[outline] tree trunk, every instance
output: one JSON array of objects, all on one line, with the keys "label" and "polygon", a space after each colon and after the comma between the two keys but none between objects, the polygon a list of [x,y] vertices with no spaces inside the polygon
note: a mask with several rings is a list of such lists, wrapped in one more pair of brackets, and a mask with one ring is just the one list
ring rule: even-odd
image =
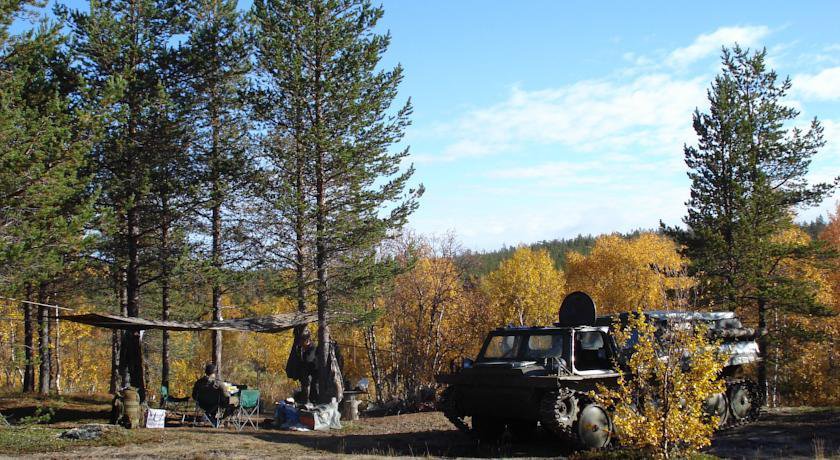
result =
[{"label": "tree trunk", "polygon": [[[128,105],[126,160],[129,176],[127,181],[128,197],[122,204],[126,207],[125,216],[126,233],[124,241],[127,254],[125,276],[126,304],[127,316],[138,317],[140,309],[140,264],[141,212],[140,207],[144,201],[142,166],[137,154],[144,146],[138,137],[137,129],[141,114],[141,105],[136,92],[132,91],[128,94],[127,106]],[[145,402],[146,397],[144,375],[142,367],[143,360],[141,348],[141,338],[139,334],[126,331],[123,335],[119,364],[123,378],[123,385],[126,385],[126,377],[130,376],[131,385],[137,388],[141,402]],[[140,65],[139,49],[141,40],[139,14],[140,5],[136,2],[131,1],[128,20],[131,30],[131,45],[127,64],[132,72],[137,73]]]},{"label": "tree trunk", "polygon": [[[129,317],[139,317],[140,303],[140,271],[139,248],[140,231],[139,226],[139,211],[136,204],[141,200],[140,191],[135,191],[133,195],[135,204],[129,207],[127,214],[128,236],[128,261],[126,275],[127,312]],[[131,340],[127,340],[128,347],[121,355],[120,365],[123,370],[123,376],[127,371],[130,375],[131,386],[137,388],[141,403],[146,401],[146,393],[142,352],[142,341],[139,333],[135,334],[131,333]]]},{"label": "tree trunk", "polygon": [[[329,365],[328,361],[330,332],[327,323],[327,315],[328,303],[326,257],[324,202],[323,171],[317,166],[317,196],[318,210],[316,220],[316,242],[317,304],[319,350],[317,358],[319,373],[319,383],[322,390],[329,382],[324,378]],[[319,167],[323,162],[319,153],[317,163]],[[330,392],[321,390],[318,394],[326,394]],[[318,401],[322,403],[327,401]]]},{"label": "tree trunk", "polygon": [[762,298],[758,300],[758,327],[760,334],[758,340],[760,361],[758,363],[758,389],[759,395],[764,398],[762,404],[767,401],[768,384],[767,379],[768,342],[766,311],[766,300]]},{"label": "tree trunk", "polygon": [[140,235],[138,210],[136,203],[140,198],[139,193],[134,193],[134,199],[135,204],[128,209],[127,216],[127,237],[128,257],[126,273],[126,303],[128,316],[133,317],[139,317],[140,301],[139,297],[140,281],[139,241]]},{"label": "tree trunk", "polygon": [[120,334],[118,330],[113,330],[111,336],[111,374],[109,384],[109,394],[115,394],[121,385],[121,379],[119,362],[120,348]]},{"label": "tree trunk", "polygon": [[[222,321],[222,288],[220,279],[223,266],[222,227],[222,218],[221,214],[222,198],[219,143],[219,130],[221,129],[217,105],[212,102],[216,97],[215,91],[211,91],[210,119],[211,129],[211,149],[212,209],[212,251],[211,256],[214,272],[212,291],[213,320]],[[223,336],[222,331],[213,331],[213,341],[212,346],[213,362],[216,366],[217,378],[222,379],[222,356]]]},{"label": "tree trunk", "polygon": [[[328,366],[329,342],[330,335],[327,323],[327,312],[329,305],[327,279],[327,266],[328,262],[326,232],[327,210],[326,206],[325,159],[326,154],[323,143],[322,123],[322,106],[324,94],[322,78],[322,49],[316,51],[313,79],[315,84],[314,111],[314,121],[312,127],[319,137],[315,141],[315,152],[316,210],[315,214],[316,222],[315,250],[316,284],[316,301],[318,321],[318,336],[320,348],[317,358],[320,376],[319,384],[323,389],[328,383],[325,378]],[[321,24],[321,10],[316,5],[315,12],[316,30],[320,30]],[[320,394],[327,394],[329,391],[319,391]]]},{"label": "tree trunk", "polygon": [[[35,392],[35,378],[34,327],[33,308],[32,304],[25,302],[21,304],[24,314],[24,349],[25,363],[23,381],[23,392]],[[25,287],[27,301],[33,301],[33,296],[31,284],[27,283]]]},{"label": "tree trunk", "polygon": [[11,366],[6,366],[4,369],[6,388],[13,389],[16,383],[16,377],[12,377],[19,375],[23,377],[24,373],[18,364],[16,355],[17,341],[16,328],[11,328],[9,335],[9,339],[8,346],[9,344],[10,362]]},{"label": "tree trunk", "polygon": [[[295,263],[296,285],[297,309],[300,312],[305,312],[306,308],[306,261],[305,257],[306,243],[305,236],[306,228],[305,224],[306,220],[306,198],[304,194],[304,167],[305,169],[304,157],[300,143],[296,141],[295,144],[295,214],[294,212],[295,220],[294,226],[295,238]],[[307,326],[303,325],[294,328],[294,335],[295,343],[297,343],[298,337]],[[297,130],[301,129],[298,125]]]},{"label": "tree trunk", "polygon": [[127,384],[137,389],[141,402],[145,402],[146,395],[145,369],[142,348],[142,335],[140,331],[135,330],[131,331],[124,331],[121,347],[120,365],[123,370],[123,374],[129,377],[122,384]]},{"label": "tree trunk", "polygon": [[[222,289],[218,279],[221,275],[222,264],[221,223],[221,213],[220,206],[215,204],[212,213],[212,263],[215,270],[214,283],[212,288],[213,320],[218,321],[222,321]],[[222,331],[213,331],[213,344],[212,348],[213,358],[213,362],[216,366],[217,370],[217,378],[222,379],[222,354],[223,338]]]},{"label": "tree trunk", "polygon": [[[161,228],[160,254],[161,266],[161,278],[160,283],[162,320],[165,321],[169,320],[170,313],[169,290],[170,286],[169,273],[169,249],[168,242],[169,224],[167,212],[168,204],[166,198],[162,197],[163,218]],[[169,330],[162,330],[161,357],[161,386],[169,387],[170,369]]]},{"label": "tree trunk", "polygon": [[[49,394],[51,387],[51,377],[50,362],[51,364],[50,349],[49,312],[48,307],[42,306],[38,306],[39,314],[38,318],[39,332],[39,357],[40,361],[39,374],[39,393],[43,395]],[[45,303],[45,291],[46,287],[42,284],[39,288],[38,303]]]},{"label": "tree trunk", "polygon": [[[316,216],[316,243],[317,305],[319,352],[317,358],[319,373],[320,395],[329,394],[329,391],[323,391],[329,383],[325,377],[329,365],[328,361],[330,334],[327,322],[327,313],[329,305],[327,279],[327,251],[325,231],[326,214],[325,207],[325,192],[323,162],[324,152],[318,152],[316,162],[317,211]],[[323,403],[328,401],[318,401]]]},{"label": "tree trunk", "polygon": [[[111,340],[111,375],[109,387],[109,392],[114,395],[117,390],[123,387],[124,377],[120,364],[121,346],[122,336],[118,330],[113,330]],[[118,266],[114,277],[114,287],[120,310],[119,311],[120,315],[127,316],[127,309],[125,287],[125,278],[123,269]]]},{"label": "tree trunk", "polygon": [[57,308],[52,309],[53,317],[53,323],[55,332],[54,353],[54,363],[53,368],[54,376],[53,381],[56,394],[61,395],[62,391],[61,382],[61,342],[59,313]]},{"label": "tree trunk", "polygon": [[372,378],[374,383],[374,387],[376,392],[376,402],[383,402],[384,396],[382,382],[381,370],[378,357],[378,347],[376,338],[375,327],[373,324],[365,328],[364,333],[368,357],[371,369]]}]

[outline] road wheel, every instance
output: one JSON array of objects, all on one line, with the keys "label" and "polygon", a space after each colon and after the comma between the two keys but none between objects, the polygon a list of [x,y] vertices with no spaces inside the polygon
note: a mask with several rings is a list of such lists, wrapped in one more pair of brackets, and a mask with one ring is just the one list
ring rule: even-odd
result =
[{"label": "road wheel", "polygon": [[483,416],[472,416],[472,429],[476,436],[483,441],[490,442],[498,442],[503,434],[505,427],[504,421],[500,418]]},{"label": "road wheel", "polygon": [[591,449],[600,449],[608,446],[612,438],[613,430],[613,425],[610,417],[606,410],[600,406],[595,404],[589,404],[581,410],[575,429],[579,444],[584,448]]},{"label": "road wheel", "polygon": [[730,413],[734,420],[739,422],[745,420],[754,412],[757,401],[754,401],[754,393],[750,387],[746,382],[741,382],[730,387],[728,396]]},{"label": "road wheel", "polygon": [[726,393],[715,393],[704,402],[704,411],[710,416],[718,416],[718,428],[726,427],[729,417],[729,405]]},{"label": "road wheel", "polygon": [[532,420],[515,420],[508,423],[508,428],[514,441],[518,442],[529,441],[535,437],[537,426],[537,422]]}]

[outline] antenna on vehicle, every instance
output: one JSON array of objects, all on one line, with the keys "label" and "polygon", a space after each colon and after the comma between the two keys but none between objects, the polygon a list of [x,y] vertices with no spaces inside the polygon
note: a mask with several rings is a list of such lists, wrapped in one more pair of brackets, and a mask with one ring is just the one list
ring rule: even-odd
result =
[{"label": "antenna on vehicle", "polygon": [[567,295],[564,299],[559,309],[557,326],[564,327],[589,326],[595,326],[597,314],[594,300],[587,294],[581,291],[576,291]]}]

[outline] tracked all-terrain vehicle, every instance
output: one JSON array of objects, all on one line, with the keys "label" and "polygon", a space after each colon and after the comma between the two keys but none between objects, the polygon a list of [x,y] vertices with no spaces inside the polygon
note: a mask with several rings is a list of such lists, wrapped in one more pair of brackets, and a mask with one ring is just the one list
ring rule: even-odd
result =
[{"label": "tracked all-terrain vehicle", "polygon": [[[438,382],[446,385],[441,396],[440,407],[444,414],[457,428],[486,440],[499,439],[506,429],[516,438],[527,438],[540,426],[563,441],[581,448],[601,448],[609,445],[614,435],[611,413],[591,400],[588,394],[600,384],[608,387],[615,385],[622,371],[620,364],[632,350],[632,343],[617,345],[611,331],[626,322],[627,314],[597,317],[593,300],[585,293],[575,292],[565,297],[559,312],[559,321],[550,327],[505,327],[494,330],[488,335],[476,360],[465,360],[463,367],[453,372],[436,376]],[[743,327],[736,316],[729,312],[659,312],[646,312],[646,319],[661,328],[680,326],[674,323],[706,323],[713,336],[722,339],[721,351],[730,357],[722,376],[727,382],[725,393],[711,395],[706,404],[708,412],[719,416],[722,428],[757,418],[761,402],[753,382],[743,377],[743,366],[759,360],[754,331]]]}]

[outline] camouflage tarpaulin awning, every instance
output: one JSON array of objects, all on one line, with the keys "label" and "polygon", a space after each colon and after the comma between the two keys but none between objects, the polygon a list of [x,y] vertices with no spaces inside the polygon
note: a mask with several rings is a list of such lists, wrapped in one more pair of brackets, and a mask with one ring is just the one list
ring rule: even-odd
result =
[{"label": "camouflage tarpaulin awning", "polygon": [[179,331],[192,331],[215,330],[270,333],[284,331],[299,325],[303,325],[318,321],[316,312],[295,312],[291,313],[260,317],[231,319],[219,321],[169,321],[153,320],[100,313],[89,313],[74,315],[61,315],[60,319],[92,326],[112,329],[135,330],[157,329]]}]

